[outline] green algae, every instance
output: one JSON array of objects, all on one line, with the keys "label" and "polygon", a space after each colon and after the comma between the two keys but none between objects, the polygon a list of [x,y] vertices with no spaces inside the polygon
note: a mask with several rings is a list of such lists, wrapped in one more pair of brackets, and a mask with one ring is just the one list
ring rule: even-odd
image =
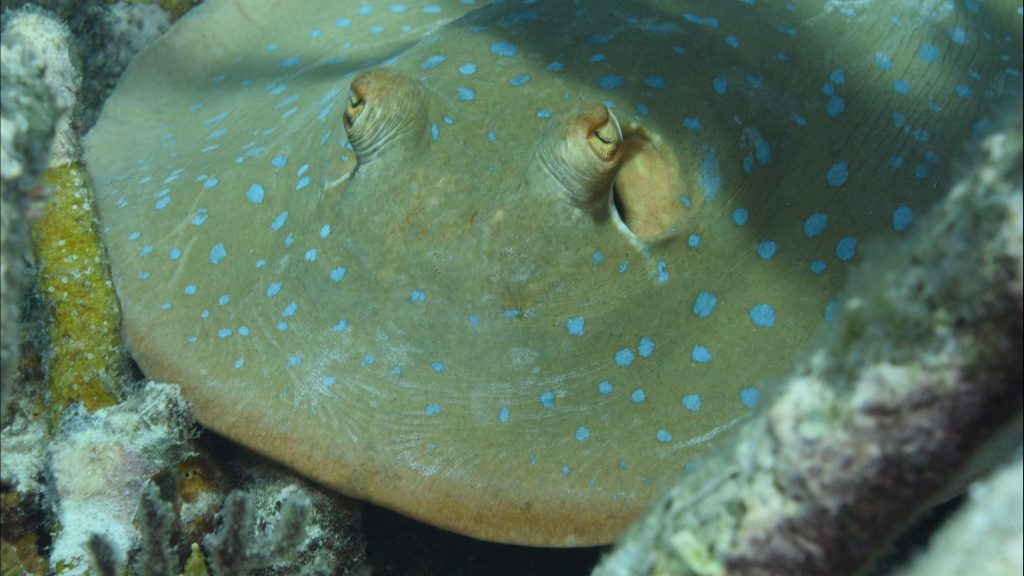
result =
[{"label": "green algae", "polygon": [[64,408],[73,402],[81,402],[89,412],[116,404],[123,359],[120,344],[120,307],[110,279],[105,252],[99,242],[91,201],[91,195],[84,172],[77,165],[71,164],[49,170],[46,180],[54,192],[46,214],[33,228],[36,256],[39,263],[39,292],[51,304],[48,331],[51,348],[47,364],[48,394],[48,420],[51,430],[55,429]]}]

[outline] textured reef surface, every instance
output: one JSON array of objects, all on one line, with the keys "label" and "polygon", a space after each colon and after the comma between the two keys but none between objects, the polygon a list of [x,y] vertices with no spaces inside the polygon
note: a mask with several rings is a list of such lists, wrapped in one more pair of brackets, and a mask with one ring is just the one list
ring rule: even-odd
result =
[{"label": "textured reef surface", "polygon": [[355,7],[337,2],[207,1],[132,64],[86,141],[86,155],[131,352],[148,376],[180,384],[205,425],[339,490],[479,538],[549,546],[606,543],[759,401],[763,378],[780,375],[820,325],[836,315],[841,287],[865,240],[899,238],[946,188],[951,159],[971,133],[984,130],[990,103],[1020,84],[1021,8],[1011,3],[644,2],[505,2],[474,9],[456,1]]}]

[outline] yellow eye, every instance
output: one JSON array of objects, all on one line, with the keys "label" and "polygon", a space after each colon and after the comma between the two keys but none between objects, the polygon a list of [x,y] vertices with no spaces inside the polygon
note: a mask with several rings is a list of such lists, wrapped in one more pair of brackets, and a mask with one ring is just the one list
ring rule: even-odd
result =
[{"label": "yellow eye", "polygon": [[343,118],[344,125],[347,130],[351,129],[354,121],[362,112],[365,106],[365,100],[357,94],[352,93],[349,100],[344,113]]},{"label": "yellow eye", "polygon": [[613,159],[622,145],[623,140],[621,130],[615,117],[606,111],[600,123],[590,131],[588,138],[588,143],[592,151],[602,160],[607,161]]}]

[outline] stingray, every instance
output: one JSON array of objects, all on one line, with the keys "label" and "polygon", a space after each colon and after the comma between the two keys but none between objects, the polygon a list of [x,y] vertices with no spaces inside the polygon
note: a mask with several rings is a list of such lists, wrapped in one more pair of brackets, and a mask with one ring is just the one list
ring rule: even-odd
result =
[{"label": "stingray", "polygon": [[607,543],[675,478],[688,472],[712,443],[757,406],[766,380],[779,375],[837,309],[837,296],[867,242],[896,242],[941,192],[963,139],[984,128],[990,100],[1020,85],[1021,9],[1006,2],[646,2],[350,3],[327,1],[207,0],[132,63],[86,140],[86,156],[118,295],[127,347],[148,377],[181,384],[202,424],[337,490],[476,538],[546,547]]}]

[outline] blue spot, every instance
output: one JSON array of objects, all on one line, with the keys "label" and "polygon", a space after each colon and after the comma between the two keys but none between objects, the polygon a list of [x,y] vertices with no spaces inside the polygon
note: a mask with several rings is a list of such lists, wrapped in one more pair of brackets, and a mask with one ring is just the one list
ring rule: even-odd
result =
[{"label": "blue spot", "polygon": [[892,117],[894,127],[898,129],[904,125],[906,121],[906,117],[903,113],[897,112],[893,112]]},{"label": "blue spot", "polygon": [[702,402],[701,395],[694,393],[693,393],[682,396],[681,401],[682,405],[690,412],[696,412],[700,411]]},{"label": "blue spot", "polygon": [[389,6],[389,11],[393,13],[402,13],[406,11],[407,7],[403,4],[394,4]]},{"label": "blue spot", "polygon": [[855,237],[847,236],[838,241],[835,247],[835,253],[837,258],[842,261],[848,261],[855,257],[857,241]]},{"label": "blue spot", "polygon": [[433,55],[425,59],[420,65],[421,69],[428,70],[435,68],[445,61],[446,57],[443,55],[437,54],[439,55]]},{"label": "blue spot", "polygon": [[299,366],[302,361],[301,355],[294,355],[289,357],[287,361],[287,366],[292,367]]},{"label": "blue spot", "polygon": [[620,367],[626,367],[633,363],[635,357],[633,352],[628,348],[623,348],[615,352],[614,357],[615,364]]},{"label": "blue spot", "polygon": [[826,112],[828,116],[834,118],[840,116],[845,110],[845,103],[844,99],[838,96],[833,95],[828,98],[826,105]]},{"label": "blue spot", "polygon": [[235,360],[234,365],[235,368],[238,369],[242,368],[244,365],[244,360],[243,358],[239,358]]},{"label": "blue spot", "polygon": [[161,210],[167,207],[172,199],[168,195],[157,200],[154,206],[156,210]]},{"label": "blue spot", "polygon": [[892,156],[889,161],[889,165],[891,169],[895,170],[902,166],[904,159],[898,156]]},{"label": "blue spot", "polygon": [[502,312],[503,317],[511,319],[518,318],[522,316],[522,310],[516,308],[506,310]]},{"label": "blue spot", "polygon": [[281,288],[281,282],[274,282],[269,285],[266,291],[267,297],[274,297],[280,292]]},{"label": "blue spot", "polygon": [[733,35],[729,35],[725,37],[725,41],[730,47],[734,48],[738,48],[740,44],[738,38]]},{"label": "blue spot", "polygon": [[437,14],[441,13],[442,9],[440,6],[434,5],[428,5],[423,7],[422,11],[427,14]]},{"label": "blue spot", "polygon": [[[197,211],[197,215],[192,219],[191,223],[196,226],[202,226],[208,218],[208,213],[206,208],[199,208]],[[132,237],[128,239],[133,239]]]},{"label": "blue spot", "polygon": [[621,88],[625,83],[624,77],[615,75],[607,75],[600,78],[597,82],[598,86],[606,90],[611,90]]},{"label": "blue spot", "polygon": [[758,243],[757,248],[758,255],[765,260],[771,259],[775,254],[777,250],[777,243],[771,240],[763,240]]},{"label": "blue spot", "polygon": [[836,84],[841,85],[845,83],[845,71],[841,68],[837,68],[831,72],[829,77],[831,82]]},{"label": "blue spot", "polygon": [[717,303],[717,298],[713,293],[706,291],[701,291],[697,296],[693,304],[692,309],[694,314],[701,318],[706,318],[712,313]]},{"label": "blue spot", "polygon": [[701,122],[696,118],[692,117],[688,117],[681,120],[681,125],[685,128],[693,132],[699,132],[701,129]]},{"label": "blue spot", "polygon": [[501,406],[499,410],[498,418],[500,422],[505,423],[509,421],[510,415],[510,409],[506,406]]},{"label": "blue spot", "polygon": [[497,135],[495,131],[491,130],[487,132],[487,138],[489,142],[495,142],[497,138]]},{"label": "blue spot", "polygon": [[287,163],[287,157],[282,154],[278,154],[271,159],[271,163],[277,168],[283,168]]},{"label": "blue spot", "polygon": [[567,465],[563,465],[560,469],[560,472],[564,475],[569,475],[570,471],[569,467]]},{"label": "blue spot", "polygon": [[217,335],[220,338],[226,338],[231,336],[232,332],[233,331],[229,328],[222,328],[218,330]]},{"label": "blue spot", "polygon": [[717,77],[712,80],[712,85],[715,92],[719,95],[724,95],[727,89],[727,81],[722,78]]},{"label": "blue spot", "polygon": [[692,350],[691,354],[691,358],[694,362],[701,363],[707,363],[711,361],[712,357],[711,353],[704,345],[695,345]]},{"label": "blue spot", "polygon": [[145,245],[139,254],[140,257],[144,257],[148,255],[152,252],[154,248],[153,245]]},{"label": "blue spot", "polygon": [[346,329],[348,324],[347,320],[342,319],[334,325],[332,326],[332,330],[338,332],[342,332]]},{"label": "blue spot", "polygon": [[291,302],[282,310],[282,316],[287,318],[293,316],[296,312],[299,305],[295,302]]},{"label": "blue spot", "polygon": [[469,88],[465,87],[458,87],[457,90],[459,100],[464,102],[471,101],[475,99],[475,91]]},{"label": "blue spot", "polygon": [[949,33],[950,40],[955,43],[962,45],[966,43],[967,41],[966,33],[964,29],[959,27],[954,26],[950,28]]},{"label": "blue spot", "polygon": [[296,66],[301,63],[301,59],[296,56],[291,56],[284,59],[280,61],[280,66],[287,68]]},{"label": "blue spot", "polygon": [[218,299],[218,304],[222,306],[225,305],[230,302],[230,296],[225,294],[221,295]]},{"label": "blue spot", "polygon": [[363,367],[371,365],[375,362],[375,357],[371,354],[366,354],[360,362],[360,366]]},{"label": "blue spot", "polygon": [[548,71],[555,72],[559,72],[565,69],[564,64],[558,61],[554,61],[550,63],[544,68]]},{"label": "blue spot", "polygon": [[271,227],[274,231],[278,231],[282,228],[286,221],[288,217],[288,210],[283,211],[276,216],[271,225]]},{"label": "blue spot", "polygon": [[834,188],[840,187],[847,182],[849,175],[849,169],[848,164],[844,161],[839,161],[832,165],[826,174],[826,178],[829,185]]},{"label": "blue spot", "polygon": [[646,398],[645,391],[641,388],[637,388],[631,393],[630,398],[632,402],[637,404],[645,402]]},{"label": "blue spot", "polygon": [[215,178],[210,178],[205,181],[203,188],[206,189],[211,189],[216,186],[219,182],[219,180]]},{"label": "blue spot", "polygon": [[771,305],[762,303],[754,306],[749,310],[749,315],[754,325],[761,327],[768,328],[774,325],[776,318],[775,310]]},{"label": "blue spot", "polygon": [[619,264],[618,264],[617,268],[619,273],[624,273],[628,270],[629,266],[629,262],[623,262]]},{"label": "blue spot", "polygon": [[828,219],[827,215],[819,212],[820,213],[814,213],[805,220],[803,229],[806,236],[810,238],[820,235],[825,229],[827,227]]},{"label": "blue spot", "polygon": [[913,132],[913,138],[919,142],[927,142],[930,138],[930,134],[927,130],[921,129],[915,129]]},{"label": "blue spot", "polygon": [[211,250],[209,257],[210,262],[215,265],[220,263],[226,257],[227,253],[223,243],[217,243]]},{"label": "blue spot", "polygon": [[575,433],[575,437],[577,441],[582,442],[586,441],[590,436],[590,429],[584,426],[580,426]]},{"label": "blue spot", "polygon": [[713,150],[709,147],[704,147],[704,158],[701,163],[698,181],[707,200],[713,200],[721,188],[722,183],[718,172],[719,164],[716,156]]},{"label": "blue spot", "polygon": [[330,273],[330,279],[336,283],[341,281],[345,276],[348,270],[344,267],[338,267],[333,269]]},{"label": "blue spot", "polygon": [[247,200],[254,204],[259,204],[263,202],[265,194],[264,188],[259,183],[255,183],[251,185],[246,194]]},{"label": "blue spot", "polygon": [[897,94],[905,95],[909,93],[910,89],[910,85],[908,81],[903,79],[898,79],[893,82],[893,89]]},{"label": "blue spot", "polygon": [[427,297],[425,292],[421,290],[413,290],[410,295],[410,301],[415,303],[420,302],[424,302]]},{"label": "blue spot", "polygon": [[692,249],[696,249],[700,247],[701,242],[701,238],[700,234],[692,233],[688,237],[687,241],[688,247]]},{"label": "blue spot", "polygon": [[295,188],[295,191],[299,191],[307,186],[310,182],[310,178],[308,177],[302,177],[298,182]]},{"label": "blue spot", "polygon": [[738,208],[733,211],[732,215],[732,219],[734,223],[738,226],[743,226],[748,222],[749,218],[749,211],[745,208]]},{"label": "blue spot", "polygon": [[360,6],[359,13],[361,15],[367,16],[371,14],[372,14],[373,9],[369,6]]},{"label": "blue spot", "polygon": [[321,239],[325,239],[329,236],[331,229],[329,224],[324,224],[321,228],[319,234],[319,235]]},{"label": "blue spot", "polygon": [[878,67],[883,71],[887,71],[891,69],[893,65],[891,58],[886,54],[882,52],[875,52],[875,62]]},{"label": "blue spot", "polygon": [[570,318],[567,322],[567,330],[570,335],[581,336],[584,334],[584,328],[585,322],[582,317],[576,317]]},{"label": "blue spot", "polygon": [[335,20],[335,26],[340,28],[349,27],[351,24],[351,20],[347,18],[339,18]]},{"label": "blue spot", "polygon": [[826,263],[822,260],[815,260],[810,263],[809,269],[814,273],[819,274],[823,273],[826,268]]},{"label": "blue spot", "polygon": [[510,79],[510,84],[514,87],[518,87],[530,81],[531,77],[527,75],[518,75],[520,76],[515,76]]},{"label": "blue spot", "polygon": [[250,330],[248,326],[240,326],[238,329],[238,334],[242,336],[247,336],[250,334]]},{"label": "blue spot", "polygon": [[695,24],[708,26],[712,28],[718,28],[720,24],[717,18],[709,16],[701,16],[691,13],[684,13],[683,18],[688,21]]},{"label": "blue spot", "polygon": [[839,302],[835,299],[831,299],[826,305],[824,309],[824,318],[826,322],[831,323],[835,321],[839,312]]},{"label": "blue spot", "polygon": [[660,76],[652,75],[645,78],[643,82],[646,86],[659,90],[666,88],[666,83],[664,79]]},{"label": "blue spot", "polygon": [[491,44],[490,49],[491,52],[496,55],[506,57],[511,57],[516,55],[517,51],[517,47],[514,43],[502,41]]},{"label": "blue spot", "polygon": [[480,320],[478,316],[474,315],[469,315],[468,320],[472,328],[477,329],[475,328],[479,328],[480,324]]},{"label": "blue spot", "polygon": [[554,407],[554,403],[555,397],[553,391],[546,391],[539,396],[539,400],[543,407],[547,409],[551,409]]},{"label": "blue spot", "polygon": [[314,262],[317,257],[317,249],[313,248],[306,251],[304,256],[305,260],[310,262]]},{"label": "blue spot", "polygon": [[757,388],[751,387],[745,387],[738,392],[741,403],[749,409],[756,407],[760,400],[761,394]]},{"label": "blue spot", "polygon": [[965,98],[970,96],[972,92],[971,88],[965,85],[957,85],[955,89],[955,93],[956,93],[958,97]]},{"label": "blue spot", "polygon": [[681,56],[685,56],[687,53],[686,49],[680,46],[672,45],[671,49],[674,53]]},{"label": "blue spot", "polygon": [[932,44],[927,44],[921,48],[919,52],[919,56],[922,61],[926,63],[931,63],[938,59],[940,52],[938,47]]},{"label": "blue spot", "polygon": [[592,261],[595,266],[600,264],[603,262],[604,258],[603,254],[599,251],[594,251],[592,255]]},{"label": "blue spot", "polygon": [[662,428],[657,431],[656,437],[659,442],[664,443],[668,443],[672,441],[672,436],[666,429]]},{"label": "blue spot", "polygon": [[588,37],[586,40],[589,44],[596,45],[605,45],[609,43],[612,37],[611,35],[605,34],[597,33]]},{"label": "blue spot", "polygon": [[434,416],[441,413],[442,409],[440,404],[433,403],[429,404],[425,407],[425,414],[428,416]]},{"label": "blue spot", "polygon": [[664,283],[668,281],[669,277],[667,270],[667,264],[664,260],[659,260],[657,264],[657,278],[659,283]]},{"label": "blue spot", "polygon": [[431,367],[436,373],[440,373],[444,372],[445,369],[444,364],[438,361],[434,361],[431,363]]},{"label": "blue spot", "polygon": [[641,357],[646,358],[650,356],[653,352],[655,348],[655,344],[650,338],[646,337],[642,337],[639,341],[638,346],[638,353]]},{"label": "blue spot", "polygon": [[647,105],[640,103],[642,104],[637,104],[637,111],[640,115],[644,116],[648,116],[650,113],[649,107]]},{"label": "blue spot", "polygon": [[895,208],[892,213],[892,225],[894,230],[899,231],[907,229],[911,224],[914,218],[914,215],[912,209],[905,205],[900,205]]},{"label": "blue spot", "polygon": [[603,395],[609,395],[613,390],[613,386],[608,380],[604,380],[598,383],[598,392]]},{"label": "blue spot", "polygon": [[539,118],[547,118],[551,117],[552,113],[552,111],[548,109],[542,109],[537,111],[536,116]]},{"label": "blue spot", "polygon": [[140,273],[137,277],[140,280],[147,280],[150,276],[150,272],[146,271]]}]

